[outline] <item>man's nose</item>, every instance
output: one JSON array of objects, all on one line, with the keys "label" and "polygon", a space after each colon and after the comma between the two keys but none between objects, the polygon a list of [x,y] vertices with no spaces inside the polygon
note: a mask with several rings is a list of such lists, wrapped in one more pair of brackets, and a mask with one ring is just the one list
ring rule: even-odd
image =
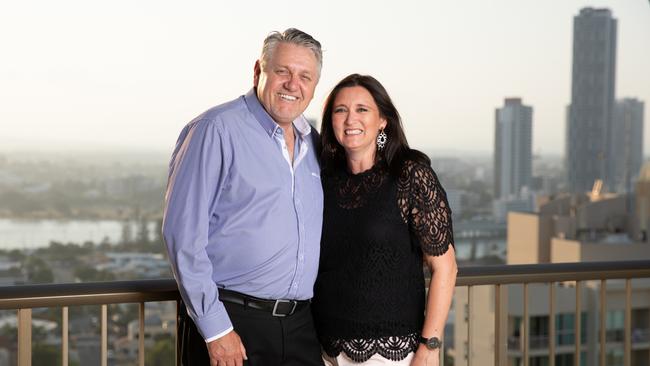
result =
[{"label": "man's nose", "polygon": [[295,75],[290,75],[287,79],[284,84],[284,86],[287,90],[294,91],[298,89],[298,81],[299,83],[298,77],[294,76]]}]

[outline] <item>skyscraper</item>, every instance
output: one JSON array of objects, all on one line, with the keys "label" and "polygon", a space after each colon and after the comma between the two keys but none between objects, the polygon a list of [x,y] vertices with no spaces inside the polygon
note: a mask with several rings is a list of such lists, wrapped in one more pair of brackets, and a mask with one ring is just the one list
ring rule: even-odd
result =
[{"label": "skyscraper", "polygon": [[644,106],[643,102],[633,98],[625,98],[616,102],[614,112],[612,134],[612,146],[611,150],[612,154],[611,174],[613,183],[612,190],[621,193],[632,191],[632,186],[639,174],[643,161],[643,120]]},{"label": "skyscraper", "polygon": [[595,180],[601,178],[610,190],[615,181],[612,176],[613,164],[611,145],[613,109],[614,110],[617,20],[613,18],[610,9],[595,9],[590,7],[581,9],[580,14],[574,17],[574,28],[571,102],[567,115],[566,165],[569,188],[571,192],[583,192],[591,190]]},{"label": "skyscraper", "polygon": [[506,98],[504,107],[496,109],[495,118],[495,139],[494,160],[495,168],[494,172],[495,178],[495,198],[504,198],[518,196],[525,185],[530,188],[532,171],[532,107],[523,105],[520,98]]}]

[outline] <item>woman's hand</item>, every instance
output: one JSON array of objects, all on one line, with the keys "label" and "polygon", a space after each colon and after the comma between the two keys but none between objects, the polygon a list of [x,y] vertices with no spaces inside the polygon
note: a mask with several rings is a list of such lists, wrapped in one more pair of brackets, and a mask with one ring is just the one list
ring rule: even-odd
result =
[{"label": "woman's hand", "polygon": [[420,344],[415,354],[411,363],[411,366],[439,366],[440,356],[441,349],[429,350],[424,344]]}]

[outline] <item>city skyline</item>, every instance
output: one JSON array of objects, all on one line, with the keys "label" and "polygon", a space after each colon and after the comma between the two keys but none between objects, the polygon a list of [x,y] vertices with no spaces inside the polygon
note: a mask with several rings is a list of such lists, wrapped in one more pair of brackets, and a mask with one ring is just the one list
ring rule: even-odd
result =
[{"label": "city skyline", "polygon": [[[79,1],[16,3],[0,15],[0,30],[7,36],[5,56],[0,62],[0,96],[4,99],[0,115],[0,151],[27,149],[129,149],[170,151],[182,126],[205,109],[245,93],[252,85],[252,67],[267,32],[294,26],[309,32],[322,42],[325,52],[322,78],[305,116],[318,119],[323,100],[335,82],[351,72],[369,73],[383,82],[400,110],[411,145],[424,150],[485,152],[492,156],[494,111],[506,97],[520,97],[535,110],[533,153],[556,155],[564,154],[565,108],[570,102],[573,18],[584,7],[609,8],[618,22],[616,99],[631,97],[647,103],[650,99],[650,46],[650,6],[647,1],[573,1],[551,4],[528,1],[501,0],[486,4],[476,1],[423,4],[408,2],[379,7],[368,2],[315,4],[289,10],[265,3],[230,4],[226,9],[215,4],[190,2],[179,9],[168,3],[139,2],[135,3],[88,4]],[[644,142],[650,142],[650,132],[646,128]],[[644,120],[650,120],[647,107]]]}]

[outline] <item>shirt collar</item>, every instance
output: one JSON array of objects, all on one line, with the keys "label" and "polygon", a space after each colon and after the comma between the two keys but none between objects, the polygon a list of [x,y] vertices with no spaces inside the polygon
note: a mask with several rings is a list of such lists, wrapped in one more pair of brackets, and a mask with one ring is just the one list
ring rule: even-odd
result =
[{"label": "shirt collar", "polygon": [[[264,108],[257,97],[255,88],[252,88],[244,97],[245,102],[249,110],[267,133],[272,137],[280,127],[271,117]],[[311,127],[305,118],[301,115],[293,121],[293,125],[301,136],[303,139],[311,133]]]}]

